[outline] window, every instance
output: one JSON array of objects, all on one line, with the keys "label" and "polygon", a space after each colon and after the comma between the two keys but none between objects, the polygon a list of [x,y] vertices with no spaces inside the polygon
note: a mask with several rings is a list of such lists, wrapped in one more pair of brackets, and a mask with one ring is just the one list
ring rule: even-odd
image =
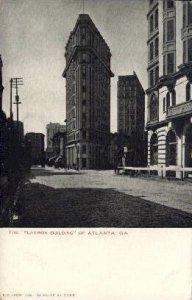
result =
[{"label": "window", "polygon": [[86,60],[86,54],[84,52],[82,55],[82,62],[84,62],[85,64]]},{"label": "window", "polygon": [[155,57],[158,57],[159,53],[159,38],[156,38],[155,41]]},{"label": "window", "polygon": [[82,145],[82,154],[86,154],[86,145]]},{"label": "window", "polygon": [[150,87],[152,87],[154,83],[153,77],[154,71],[152,69],[150,72]]},{"label": "window", "polygon": [[163,112],[167,111],[166,110],[166,100],[164,96],[163,101]]},{"label": "window", "polygon": [[184,28],[187,24],[186,23],[186,3],[184,3],[183,6],[183,26]]},{"label": "window", "polygon": [[83,93],[82,97],[83,95],[83,100],[87,99],[86,98],[86,93],[84,91]]},{"label": "window", "polygon": [[165,23],[163,23],[163,43],[165,43]]},{"label": "window", "polygon": [[183,62],[184,64],[187,60],[186,53],[187,52],[186,41],[184,41],[183,44]]},{"label": "window", "polygon": [[191,61],[192,61],[192,39],[191,37],[188,41],[188,62]]},{"label": "window", "polygon": [[155,165],[158,164],[158,140],[157,135],[158,134],[154,133],[153,134],[150,141],[150,163],[151,165]]},{"label": "window", "polygon": [[167,0],[167,9],[173,8],[174,6],[174,0]]},{"label": "window", "polygon": [[164,54],[163,59],[163,75],[167,74],[166,73],[166,56]]},{"label": "window", "polygon": [[166,105],[167,111],[170,106],[170,93],[168,92],[166,96]]},{"label": "window", "polygon": [[82,158],[82,168],[86,168],[87,164],[86,162],[86,158]]},{"label": "window", "polygon": [[150,120],[152,121],[157,119],[158,117],[158,104],[157,97],[156,95],[152,95],[150,105]]},{"label": "window", "polygon": [[190,101],[191,99],[191,87],[189,81],[186,86],[186,101]]},{"label": "window", "polygon": [[176,104],[176,93],[174,89],[172,92],[172,106],[175,106]]},{"label": "window", "polygon": [[85,139],[86,139],[86,131],[83,130],[82,133],[82,138]]},{"label": "window", "polygon": [[153,60],[153,41],[150,45],[150,61]]},{"label": "window", "polygon": [[167,41],[175,40],[174,39],[174,20],[168,20],[167,23]]},{"label": "window", "polygon": [[171,53],[167,54],[167,74],[170,74],[174,72],[174,53]]},{"label": "window", "polygon": [[158,8],[155,12],[155,28],[158,28]]},{"label": "window", "polygon": [[170,130],[167,135],[166,142],[166,164],[167,166],[172,165],[176,165],[177,159],[177,142],[175,133],[171,130]]},{"label": "window", "polygon": [[150,32],[153,32],[153,15],[151,15],[150,20]]},{"label": "window", "polygon": [[156,67],[155,70],[155,85],[158,81],[159,77],[159,67]]},{"label": "window", "polygon": [[188,25],[191,25],[192,23],[192,2],[188,2]]}]

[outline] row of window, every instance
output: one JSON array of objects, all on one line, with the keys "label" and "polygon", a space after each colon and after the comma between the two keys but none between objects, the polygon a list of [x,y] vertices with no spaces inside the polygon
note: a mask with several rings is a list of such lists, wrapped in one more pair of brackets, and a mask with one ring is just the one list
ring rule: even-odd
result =
[{"label": "row of window", "polygon": [[[176,165],[177,161],[177,141],[175,133],[171,130],[170,130],[167,135],[166,140],[166,164],[167,166],[172,165]],[[150,141],[150,163],[151,165],[155,165],[158,164],[158,138],[156,133],[153,133],[153,134]]]},{"label": "row of window", "polygon": [[[166,166],[175,165],[177,164],[177,138],[175,132],[172,130],[170,130],[167,135],[166,138]],[[188,167],[192,167],[192,125],[190,125],[187,130],[185,134],[185,166]],[[157,165],[158,163],[158,137],[156,133],[153,133],[150,140],[150,164],[153,165]]]},{"label": "row of window", "polygon": [[167,112],[168,108],[171,106],[175,106],[176,104],[176,93],[174,89],[170,94],[168,91],[166,97],[163,98],[163,112]]},{"label": "row of window", "polygon": [[[167,92],[166,97],[163,98],[163,112],[167,112],[168,108],[176,105],[176,93],[174,89],[171,93],[169,92]],[[150,101],[150,119],[151,121],[159,119],[158,118],[158,100],[157,95],[153,94]],[[186,101],[191,101],[192,99],[192,84],[188,82],[186,85]]]}]

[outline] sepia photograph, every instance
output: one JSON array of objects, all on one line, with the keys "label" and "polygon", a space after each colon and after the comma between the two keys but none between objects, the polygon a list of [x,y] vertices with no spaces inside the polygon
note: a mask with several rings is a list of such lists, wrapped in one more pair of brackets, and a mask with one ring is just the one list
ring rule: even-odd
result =
[{"label": "sepia photograph", "polygon": [[154,0],[0,0],[0,195],[0,228],[11,228],[192,228],[192,1]]}]

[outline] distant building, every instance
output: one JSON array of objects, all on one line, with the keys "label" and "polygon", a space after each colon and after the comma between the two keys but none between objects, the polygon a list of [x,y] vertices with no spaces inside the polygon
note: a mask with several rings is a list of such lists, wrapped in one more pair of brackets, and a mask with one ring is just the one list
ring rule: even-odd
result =
[{"label": "distant building", "polygon": [[17,138],[19,142],[22,142],[24,139],[24,126],[23,122],[20,121],[16,122],[18,121],[13,121],[13,124],[14,134]]},{"label": "distant building", "polygon": [[63,157],[63,161],[65,165],[66,163],[66,152],[65,154],[66,150],[66,131],[64,132],[58,132],[54,135],[52,140],[53,150],[53,155],[55,156],[59,156]]},{"label": "distant building", "polygon": [[66,125],[62,125],[58,123],[50,123],[46,125],[47,137],[47,146],[46,153],[48,158],[49,158],[55,155],[55,153],[53,145],[53,137],[58,133],[65,133],[66,131]]},{"label": "distant building", "polygon": [[65,50],[66,66],[63,75],[66,79],[66,108],[67,130],[67,164],[72,166],[75,165],[82,169],[88,169],[105,168],[109,163],[110,122],[110,79],[113,75],[110,68],[110,63],[111,55],[110,50],[107,44],[96,27],[88,14],[80,14],[76,23],[75,27],[71,33]]},{"label": "distant building", "polygon": [[29,132],[31,133],[27,133],[25,136],[26,141],[30,144],[31,152],[31,165],[38,165],[43,164],[45,159],[44,146],[44,135],[45,134],[39,133]]},{"label": "distant building", "polygon": [[147,100],[148,114],[146,126],[148,133],[148,163],[150,167],[157,175],[172,176],[179,178],[186,176],[192,172],[192,1],[181,1],[165,0],[167,1],[149,0],[149,10],[147,15],[148,21],[148,67],[147,69],[149,86],[147,90]]},{"label": "distant building", "polygon": [[117,101],[118,105],[117,109],[118,119],[118,133],[122,135],[127,136],[128,140],[127,145],[124,145],[125,149],[124,154],[126,157],[126,161],[127,165],[135,165],[140,166],[145,164],[146,160],[144,156],[144,149],[145,145],[144,140],[144,130],[145,122],[144,124],[145,112],[145,93],[141,84],[135,72],[134,71],[133,75],[119,76],[118,79],[118,92]]}]

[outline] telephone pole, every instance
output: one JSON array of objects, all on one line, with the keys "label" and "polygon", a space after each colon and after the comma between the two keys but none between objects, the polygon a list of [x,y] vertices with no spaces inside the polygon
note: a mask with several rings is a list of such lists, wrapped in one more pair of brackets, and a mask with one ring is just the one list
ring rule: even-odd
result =
[{"label": "telephone pole", "polygon": [[19,104],[21,104],[20,100],[19,102],[18,87],[24,85],[23,82],[23,78],[11,78],[11,85],[10,102],[10,112],[11,116],[10,116],[12,120],[12,88],[15,88],[16,92],[15,93],[15,100],[14,104],[16,104],[17,118],[17,132],[18,134],[19,122]]}]

